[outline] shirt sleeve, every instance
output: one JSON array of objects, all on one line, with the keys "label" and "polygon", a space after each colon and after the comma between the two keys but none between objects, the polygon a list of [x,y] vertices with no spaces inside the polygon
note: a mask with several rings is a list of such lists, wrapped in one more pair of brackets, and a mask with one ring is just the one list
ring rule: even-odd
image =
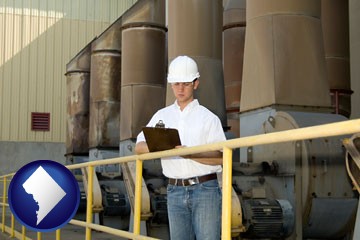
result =
[{"label": "shirt sleeve", "polygon": [[220,119],[216,116],[215,116],[212,120],[209,127],[208,138],[207,143],[212,143],[219,142],[227,140],[226,139],[222,126]]},{"label": "shirt sleeve", "polygon": [[143,133],[143,131],[142,131],[138,134],[137,138],[136,143],[143,142],[145,141],[145,137]]}]

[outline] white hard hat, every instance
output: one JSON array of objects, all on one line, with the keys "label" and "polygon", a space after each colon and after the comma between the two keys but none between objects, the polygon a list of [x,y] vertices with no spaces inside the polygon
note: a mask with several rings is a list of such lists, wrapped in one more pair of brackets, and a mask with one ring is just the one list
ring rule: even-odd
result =
[{"label": "white hard hat", "polygon": [[178,56],[170,63],[169,68],[168,75],[167,79],[169,83],[182,82],[191,82],[200,77],[200,76],[196,62],[191,58],[187,56]]}]

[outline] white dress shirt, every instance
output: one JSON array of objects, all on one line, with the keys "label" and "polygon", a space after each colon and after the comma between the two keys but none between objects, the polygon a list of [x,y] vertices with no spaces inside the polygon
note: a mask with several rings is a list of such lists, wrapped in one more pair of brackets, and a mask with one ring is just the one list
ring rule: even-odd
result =
[{"label": "white dress shirt", "polygon": [[[161,119],[167,128],[175,128],[178,130],[180,138],[182,144],[188,147],[218,142],[226,140],[221,123],[218,117],[206,108],[200,105],[196,99],[190,103],[181,111],[177,102],[156,112],[147,125],[150,127],[154,127]],[[190,159],[186,159],[178,156],[178,157],[165,158],[161,159],[162,166],[164,175],[169,178],[188,178],[222,171],[221,165],[208,165],[196,162]],[[146,140],[142,131],[137,137],[137,143]]]}]

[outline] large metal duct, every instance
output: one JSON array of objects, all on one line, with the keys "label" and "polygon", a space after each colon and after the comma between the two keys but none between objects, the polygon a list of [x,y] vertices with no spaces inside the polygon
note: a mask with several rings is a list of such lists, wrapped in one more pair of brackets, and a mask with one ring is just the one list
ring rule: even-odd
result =
[{"label": "large metal duct", "polygon": [[121,18],[119,18],[93,42],[92,46],[91,63],[90,92],[90,117],[89,140],[89,148],[103,147],[102,148],[114,147],[118,148],[119,140],[120,105],[121,64]]},{"label": "large metal duct", "polygon": [[223,23],[223,60],[224,72],[225,94],[227,118],[228,124],[230,127],[229,131],[233,133],[235,137],[240,137],[239,120],[239,115],[241,86],[243,67],[244,46],[245,40],[246,14],[246,0],[229,0],[224,8]]},{"label": "large metal duct", "polygon": [[[140,0],[123,15],[122,34],[122,60],[121,107],[120,130],[120,156],[133,155],[134,140],[156,111],[165,106],[165,86],[166,60],[165,56],[166,38],[165,15],[165,1],[160,0]],[[142,184],[142,199],[141,218],[150,222],[156,221],[157,212],[156,208],[150,208],[150,204],[153,206],[157,205],[156,198],[152,192],[146,191],[148,184],[158,189],[160,186],[152,184],[152,180],[159,182],[164,182],[150,174],[152,179],[145,173],[155,173],[161,176],[161,170],[160,161],[151,162],[147,161],[144,164],[144,173]],[[134,186],[135,176],[135,162],[130,162],[121,166],[128,193],[131,197],[135,192]],[[147,227],[142,229],[144,235],[151,236],[163,239],[168,239],[168,232],[160,230],[159,225],[154,228],[151,222]],[[159,236],[159,234],[166,232],[165,236]]]},{"label": "large metal duct", "polygon": [[247,10],[246,14],[247,20],[242,86],[240,110],[242,112],[269,106],[279,105],[288,106],[326,108],[330,107],[329,84],[326,78],[326,67],[324,55],[323,37],[321,29],[320,12],[321,7],[320,0],[274,0],[270,1],[262,0],[247,1]]},{"label": "large metal duct", "polygon": [[66,140],[66,154],[88,154],[89,144],[88,145],[89,122],[89,117],[90,73],[91,51],[91,42],[86,47],[79,52],[66,66],[66,79],[67,97]]},{"label": "large metal duct", "polygon": [[[92,42],[91,42],[81,50],[66,66],[66,87],[67,91],[66,100],[67,105],[66,128],[66,140],[65,144],[66,148],[66,164],[73,164],[88,161],[89,149],[89,145],[88,141],[89,137],[89,108],[90,86],[91,47]],[[83,211],[86,204],[86,200],[84,186],[80,179],[81,179],[81,170],[74,170],[73,172],[78,181],[81,193],[80,205],[79,206],[79,211]]]},{"label": "large metal duct", "polygon": [[334,112],[349,117],[351,113],[351,94],[352,92],[350,86],[350,57],[349,26],[349,4],[348,0],[321,0],[321,16],[324,40],[325,54],[327,69],[327,77],[329,82],[331,94],[332,104],[335,110]]},{"label": "large metal duct", "polygon": [[[223,12],[222,1],[212,0],[213,1],[203,0],[190,0],[186,1],[168,1],[168,57],[170,62],[176,57],[180,55],[187,55],[193,58],[197,62],[201,76],[199,88],[195,92],[195,97],[199,99],[200,103],[215,113],[221,119],[223,126],[227,126],[226,116],[224,86],[222,60],[222,30]],[[174,97],[170,85],[168,87],[166,103],[169,104],[173,103]]]},{"label": "large metal duct", "polygon": [[165,11],[165,1],[138,1],[138,2],[123,15],[122,32],[122,71],[121,76],[122,80],[121,87],[121,106],[120,129],[120,140],[134,139],[156,111],[165,106],[165,89],[166,69],[165,48],[166,44]]}]

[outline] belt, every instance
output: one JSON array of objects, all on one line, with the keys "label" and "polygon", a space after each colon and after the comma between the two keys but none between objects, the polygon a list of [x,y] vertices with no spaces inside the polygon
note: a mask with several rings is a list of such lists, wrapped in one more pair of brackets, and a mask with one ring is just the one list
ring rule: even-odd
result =
[{"label": "belt", "polygon": [[215,173],[210,174],[186,179],[175,179],[169,178],[168,184],[169,183],[170,185],[183,186],[189,186],[202,183],[207,181],[217,179],[217,174]]}]

